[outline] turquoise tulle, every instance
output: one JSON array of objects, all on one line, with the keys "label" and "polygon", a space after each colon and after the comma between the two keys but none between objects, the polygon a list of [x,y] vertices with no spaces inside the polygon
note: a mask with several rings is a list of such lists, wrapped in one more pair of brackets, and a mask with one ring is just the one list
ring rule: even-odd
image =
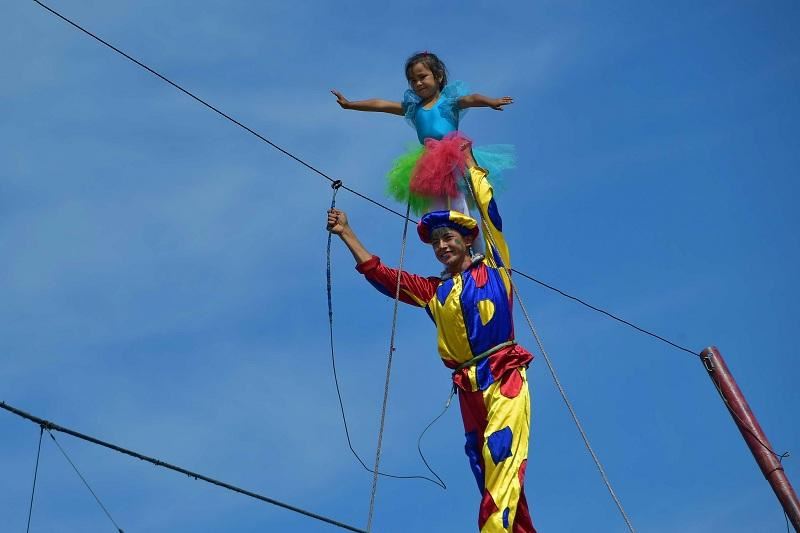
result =
[{"label": "turquoise tulle", "polygon": [[505,190],[506,181],[504,180],[505,171],[516,168],[516,154],[515,147],[510,144],[494,144],[490,145],[477,146],[473,148],[473,154],[479,166],[488,171],[488,176],[495,192],[500,192]]}]

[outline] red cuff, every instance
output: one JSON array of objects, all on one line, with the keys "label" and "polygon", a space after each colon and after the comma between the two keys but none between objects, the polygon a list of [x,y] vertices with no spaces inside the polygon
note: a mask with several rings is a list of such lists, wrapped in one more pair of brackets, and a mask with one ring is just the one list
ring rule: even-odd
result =
[{"label": "red cuff", "polygon": [[360,264],[356,265],[356,269],[359,273],[364,274],[368,272],[373,270],[379,266],[380,262],[380,257],[373,255],[370,259]]}]

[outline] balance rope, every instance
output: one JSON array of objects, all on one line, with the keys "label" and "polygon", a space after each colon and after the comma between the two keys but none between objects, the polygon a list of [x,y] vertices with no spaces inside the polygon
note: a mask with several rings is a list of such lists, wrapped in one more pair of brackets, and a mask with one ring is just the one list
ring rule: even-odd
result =
[{"label": "balance rope", "polygon": [[379,466],[388,400],[389,389],[391,370],[395,348],[395,342],[398,310],[400,298],[401,282],[406,245],[410,210],[410,203],[408,203],[406,209],[402,238],[400,257],[397,273],[397,278],[395,296],[394,300],[392,324],[384,389],[383,401],[381,411],[380,423],[373,476],[369,510],[367,525],[367,531],[370,532],[373,518],[378,476]]},{"label": "balance rope", "polygon": [[[351,452],[364,469],[368,472],[372,471],[353,447],[350,435],[341,392],[336,364],[334,343],[332,293],[331,254],[331,247],[332,235],[329,231],[327,240],[326,261],[327,298],[328,310],[329,334],[331,362],[334,380],[347,443]],[[391,474],[379,471],[377,475],[397,479],[418,479],[428,481],[446,490],[446,485],[439,475],[430,467],[421,450],[421,440],[428,429],[442,416],[443,412],[422,431],[417,441],[417,450],[423,462],[427,468],[436,479],[420,475],[401,475]],[[337,192],[341,185],[341,181],[337,180],[331,184],[333,191],[330,208],[335,209]]]}]

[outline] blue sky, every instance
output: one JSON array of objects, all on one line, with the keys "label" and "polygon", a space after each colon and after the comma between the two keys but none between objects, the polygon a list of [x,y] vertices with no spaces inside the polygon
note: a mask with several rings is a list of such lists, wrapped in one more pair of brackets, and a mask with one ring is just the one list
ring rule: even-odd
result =
[{"label": "blue sky", "polygon": [[[483,93],[516,97],[505,113],[473,109],[461,126],[478,143],[514,143],[520,163],[500,201],[516,267],[692,348],[718,345],[776,449],[800,454],[798,371],[794,338],[798,325],[800,114],[800,8],[794,2],[614,2],[536,2],[382,5],[364,2],[112,2],[53,0],[53,6],[356,190],[382,199],[384,171],[416,135],[397,117],[340,111],[328,89],[336,87],[350,98],[399,98],[405,88],[402,65],[409,53],[426,48],[441,54],[452,74]],[[31,3],[18,0],[0,7],[3,119],[0,123],[0,399],[58,423],[357,526],[365,526],[371,481],[347,451],[332,380],[327,343],[324,212],[331,198],[328,183]],[[786,529],[780,508],[698,361],[520,278],[518,285],[586,430],[638,531],[765,532]],[[333,528],[56,434],[125,531],[329,531]],[[625,531],[540,358],[531,366],[533,418],[527,485],[535,523],[542,532]],[[392,306],[359,277],[342,245],[333,251],[336,336],[340,378],[355,445],[370,462],[374,454]],[[426,456],[448,483],[448,491],[416,482],[380,480],[374,531],[473,531],[479,499],[464,456],[460,417],[455,407],[425,437]],[[449,374],[436,357],[433,328],[424,312],[402,308],[382,461],[394,473],[423,473],[415,448],[417,434],[439,410],[447,395]],[[112,527],[51,442],[44,442],[31,531],[108,531]],[[0,412],[0,514],[11,531],[25,528],[38,429],[28,422]],[[343,191],[338,198],[369,248],[390,263],[398,258],[402,221]],[[426,274],[439,270],[429,250],[413,241],[408,252],[408,268]],[[535,348],[521,316],[516,316],[519,341]],[[794,456],[784,466],[797,487],[800,468]]]}]

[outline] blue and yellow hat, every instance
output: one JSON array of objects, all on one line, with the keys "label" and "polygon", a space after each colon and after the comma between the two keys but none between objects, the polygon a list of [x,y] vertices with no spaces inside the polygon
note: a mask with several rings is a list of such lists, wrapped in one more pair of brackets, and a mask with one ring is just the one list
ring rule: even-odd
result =
[{"label": "blue and yellow hat", "polygon": [[424,215],[419,222],[417,229],[420,239],[427,244],[431,244],[431,233],[436,229],[443,227],[451,228],[457,231],[464,236],[471,236],[475,239],[479,232],[478,224],[475,219],[460,212],[443,210],[430,212]]}]

